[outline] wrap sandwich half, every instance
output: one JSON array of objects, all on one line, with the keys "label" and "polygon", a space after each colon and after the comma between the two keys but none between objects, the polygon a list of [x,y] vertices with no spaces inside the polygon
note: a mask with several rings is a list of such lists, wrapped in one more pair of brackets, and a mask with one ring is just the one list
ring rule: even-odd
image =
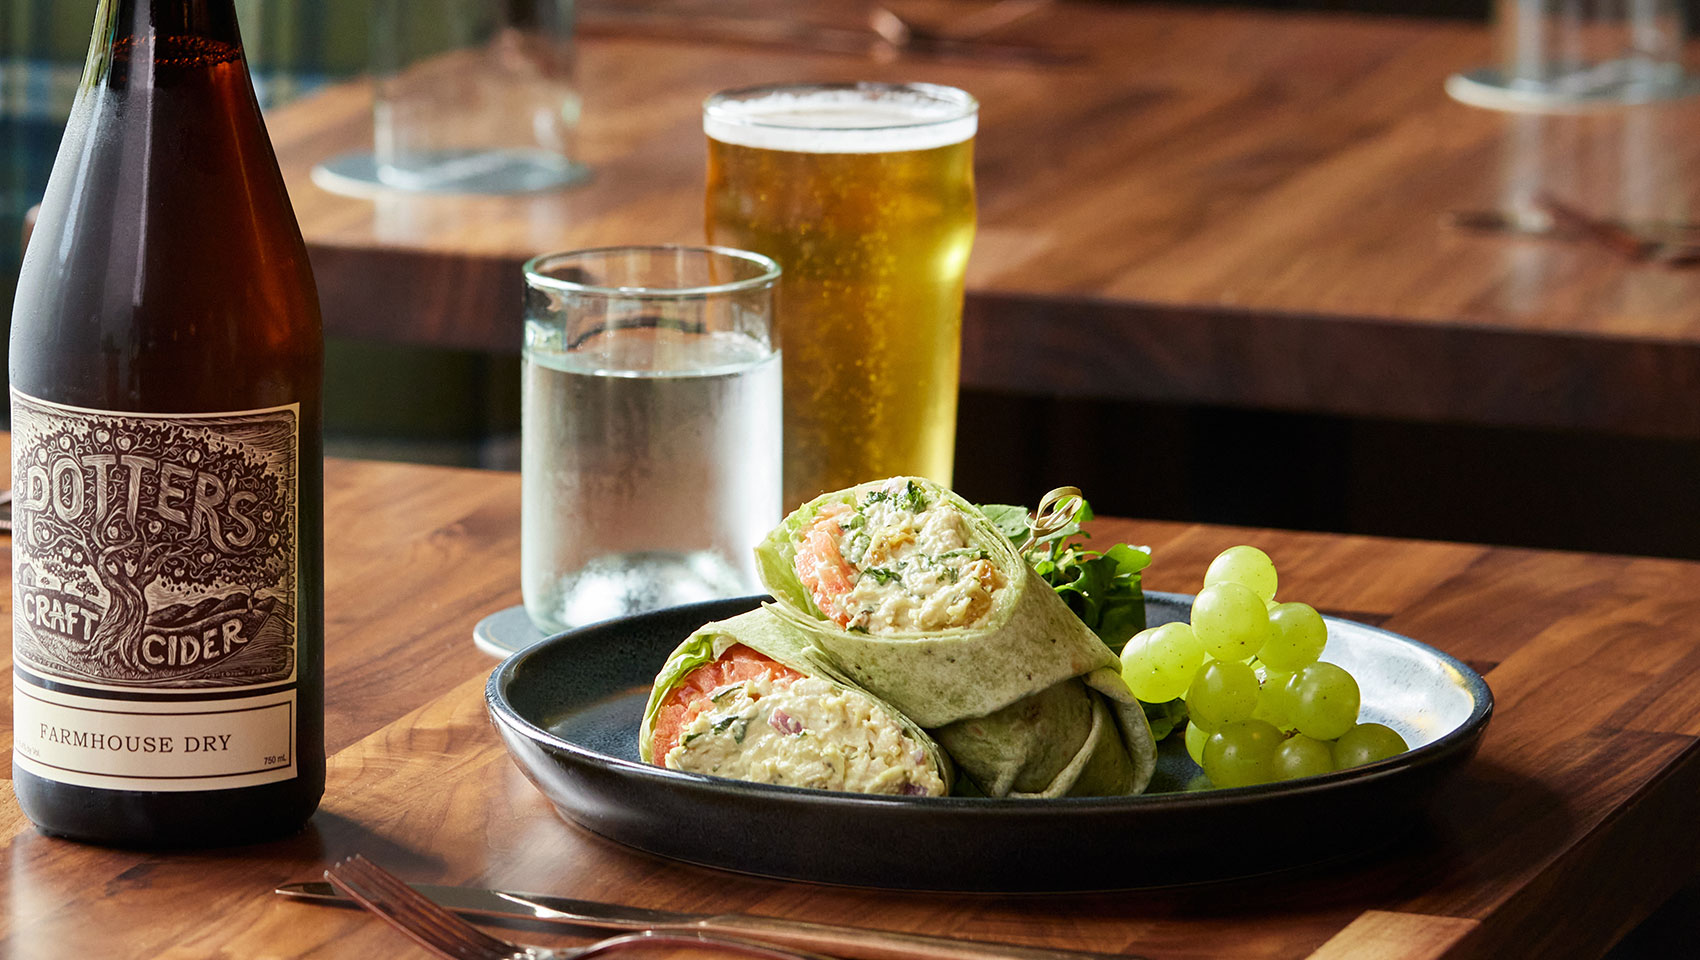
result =
[{"label": "wrap sandwich half", "polygon": [[757,547],[758,565],[779,616],[812,633],[850,677],[925,728],[954,759],[960,772],[988,796],[1129,795],[1144,790],[1155,766],[1155,749],[1142,708],[1121,679],[1118,657],[1077,617],[976,507],[947,489],[922,478],[894,478],[823,495],[797,509]]},{"label": "wrap sandwich half", "polygon": [[937,796],[949,794],[954,779],[950,761],[937,744],[913,722],[846,677],[807,633],[763,608],[703,626],[674,650],[655,680],[639,731],[641,759],[673,769],[766,783],[864,793]]}]

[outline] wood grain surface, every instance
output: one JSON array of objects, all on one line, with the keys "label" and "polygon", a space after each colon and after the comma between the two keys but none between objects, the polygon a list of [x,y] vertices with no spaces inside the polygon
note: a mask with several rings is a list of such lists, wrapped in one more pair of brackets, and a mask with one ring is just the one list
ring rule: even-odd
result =
[{"label": "wood grain surface", "polygon": [[[1541,188],[1599,217],[1688,219],[1696,185],[1682,175],[1700,151],[1700,101],[1579,119],[1514,117],[1455,104],[1441,90],[1446,76],[1491,58],[1485,26],[1403,19],[1057,2],[985,36],[1083,54],[1063,66],[848,53],[692,39],[636,37],[605,28],[582,38],[580,77],[586,103],[580,150],[596,177],[581,188],[521,197],[336,196],[310,182],[314,162],[371,144],[369,87],[339,86],[275,112],[269,120],[324,296],[328,329],[348,336],[514,352],[520,341],[519,264],[536,252],[613,243],[701,242],[704,152],[699,103],[715,89],[769,81],[859,78],[935,81],[968,88],[983,104],[976,156],[982,221],[971,263],[963,374],[967,385],[1009,392],[1245,406],[1356,416],[1518,427],[1567,427],[1651,437],[1700,438],[1700,269],[1632,262],[1589,241],[1458,229],[1452,215],[1493,210]],[[862,4],[785,3],[777,11],[867,29]],[[923,23],[947,23],[970,3],[891,3]]]},{"label": "wood grain surface", "polygon": [[[414,880],[492,885],[690,911],[735,911],[1178,960],[1281,958],[1594,958],[1688,877],[1700,851],[1700,642],[1700,564],[1109,519],[1095,525],[1100,544],[1121,539],[1153,545],[1152,589],[1194,591],[1213,554],[1239,541],[1263,545],[1282,567],[1282,594],[1417,637],[1467,660],[1488,676],[1499,705],[1478,757],[1445,787],[1428,820],[1391,849],[1324,870],[1193,889],[1070,896],[971,896],[850,890],[758,879],[664,861],[620,847],[561,821],[508,759],[484,712],[481,690],[494,662],[475,651],[468,634],[479,617],[518,601],[519,484],[516,475],[337,460],[327,464],[327,729],[331,755],[325,804],[302,835],[242,849],[167,854],[101,849],[48,838],[31,831],[8,796],[0,797],[0,957],[423,957],[422,953],[361,912],[281,901],[267,892],[278,882],[315,878],[329,862],[358,851]],[[517,927],[508,934],[546,943],[585,942],[571,931]],[[1161,875],[1163,863],[1128,863],[1130,874]]]}]

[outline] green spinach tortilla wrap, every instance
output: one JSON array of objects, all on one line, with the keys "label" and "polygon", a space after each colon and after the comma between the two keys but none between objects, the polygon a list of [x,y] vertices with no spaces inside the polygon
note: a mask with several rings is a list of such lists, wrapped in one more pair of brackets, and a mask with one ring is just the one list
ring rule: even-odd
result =
[{"label": "green spinach tortilla wrap", "polygon": [[811,632],[849,676],[922,726],[951,754],[961,772],[989,796],[1115,795],[1143,791],[1154,769],[1155,750],[1142,708],[1121,679],[1118,658],[1023,560],[1016,548],[976,507],[947,489],[924,479],[896,477],[821,496],[797,509],[757,547],[758,564],[779,616]]},{"label": "green spinach tortilla wrap", "polygon": [[938,745],[914,723],[849,679],[813,641],[814,637],[763,608],[730,619],[704,625],[675,649],[655,679],[639,733],[640,758],[668,768],[766,783],[865,793],[940,796],[952,788],[952,764]]}]

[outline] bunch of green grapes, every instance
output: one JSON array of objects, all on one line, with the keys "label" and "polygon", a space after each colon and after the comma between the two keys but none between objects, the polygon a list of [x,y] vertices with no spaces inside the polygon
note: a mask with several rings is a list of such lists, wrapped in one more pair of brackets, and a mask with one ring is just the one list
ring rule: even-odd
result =
[{"label": "bunch of green grapes", "polygon": [[1409,749],[1401,735],[1381,723],[1359,723],[1360,694],[1357,682],[1344,668],[1318,660],[1327,642],[1327,626],[1318,611],[1303,603],[1275,601],[1277,571],[1267,554],[1253,546],[1235,546],[1221,553],[1210,565],[1191,611],[1190,623],[1174,622],[1140,632],[1129,640],[1122,653],[1123,677],[1139,700],[1158,704],[1184,697],[1189,719],[1184,733],[1187,750],[1216,787],[1241,786],[1322,774],[1388,758]]}]

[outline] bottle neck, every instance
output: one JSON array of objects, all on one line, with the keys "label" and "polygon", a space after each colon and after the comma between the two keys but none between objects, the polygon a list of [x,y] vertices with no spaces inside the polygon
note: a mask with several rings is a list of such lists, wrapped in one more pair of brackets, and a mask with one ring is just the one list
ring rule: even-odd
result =
[{"label": "bottle neck", "polygon": [[84,86],[107,85],[124,88],[140,70],[151,74],[162,68],[192,66],[244,60],[233,0],[101,0],[95,19],[95,28],[83,77]]},{"label": "bottle neck", "polygon": [[102,8],[113,7],[109,42],[129,38],[139,39],[155,36],[190,36],[240,47],[240,40],[233,0],[102,0]]}]

